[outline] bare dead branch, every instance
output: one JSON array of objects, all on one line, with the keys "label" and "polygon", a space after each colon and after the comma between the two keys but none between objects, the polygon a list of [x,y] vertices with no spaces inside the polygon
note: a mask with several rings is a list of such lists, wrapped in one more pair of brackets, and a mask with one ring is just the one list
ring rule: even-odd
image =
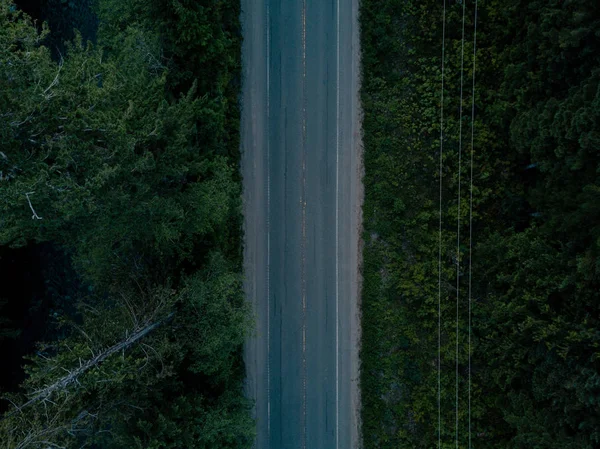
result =
[{"label": "bare dead branch", "polygon": [[73,383],[75,383],[82,374],[101,363],[113,354],[117,353],[133,344],[173,317],[174,313],[170,313],[167,317],[160,321],[149,324],[133,333],[128,337],[122,341],[110,347],[98,354],[93,358],[87,361],[80,367],[69,372],[69,374],[59,379],[52,384],[42,389],[35,392],[33,397],[19,408],[20,410],[39,401],[48,399],[53,393],[63,390]]},{"label": "bare dead branch", "polygon": [[33,214],[32,217],[32,219],[37,219],[41,220],[42,218],[43,217],[39,217],[35,211],[30,200],[29,195],[30,195],[36,192],[27,192],[29,193],[25,193],[30,208]]},{"label": "bare dead branch", "polygon": [[148,348],[154,352],[156,354],[157,358],[161,363],[161,370],[159,374],[160,375],[162,375],[164,373],[165,369],[164,363],[158,352],[151,346],[146,344],[142,343],[142,346],[144,346]]},{"label": "bare dead branch", "polygon": [[56,75],[54,79],[50,85],[42,92],[42,97],[43,95],[46,100],[48,100],[54,96],[51,92],[49,95],[46,95],[47,92],[58,83],[59,75],[63,65],[63,60],[62,56],[58,66],[58,70]]},{"label": "bare dead branch", "polygon": [[11,122],[11,126],[18,127],[24,124],[30,120],[33,116],[33,112],[32,112],[22,121],[21,122],[17,122],[15,121]]},{"label": "bare dead branch", "polygon": [[127,298],[127,296],[122,292],[120,292],[121,295],[125,303],[130,315],[134,328],[137,328],[139,325],[139,321],[137,316],[133,307]]}]

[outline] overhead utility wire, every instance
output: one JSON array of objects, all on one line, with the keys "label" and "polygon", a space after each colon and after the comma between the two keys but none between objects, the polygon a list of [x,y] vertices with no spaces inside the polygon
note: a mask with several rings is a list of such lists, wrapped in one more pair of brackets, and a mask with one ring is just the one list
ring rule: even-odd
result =
[{"label": "overhead utility wire", "polygon": [[471,130],[471,147],[470,170],[470,188],[469,237],[469,280],[468,303],[469,304],[468,317],[469,322],[468,325],[468,421],[469,449],[471,449],[471,311],[472,289],[472,228],[473,206],[473,164],[474,142],[474,128],[475,106],[475,85],[476,63],[476,49],[477,27],[477,16],[478,8],[477,0],[475,0],[474,34],[473,47],[472,105]]},{"label": "overhead utility wire", "polygon": [[443,144],[444,90],[444,78],[445,38],[445,27],[446,5],[446,0],[443,0],[443,28],[442,43],[441,90],[440,113],[440,148],[439,171],[439,237],[438,272],[438,449],[441,449],[441,279],[442,267],[441,263],[442,231],[442,200],[443,160]]},{"label": "overhead utility wire", "polygon": [[459,419],[459,411],[458,407],[459,401],[459,303],[460,259],[460,225],[461,203],[461,167],[462,145],[462,121],[463,99],[463,85],[464,63],[464,40],[465,20],[466,0],[462,0],[463,6],[462,27],[461,52],[460,96],[459,129],[459,149],[458,172],[458,194],[457,217],[457,251],[456,258],[457,270],[456,289],[457,293],[456,300],[456,386],[455,384],[456,392],[456,448],[458,449],[459,433],[458,429]]}]

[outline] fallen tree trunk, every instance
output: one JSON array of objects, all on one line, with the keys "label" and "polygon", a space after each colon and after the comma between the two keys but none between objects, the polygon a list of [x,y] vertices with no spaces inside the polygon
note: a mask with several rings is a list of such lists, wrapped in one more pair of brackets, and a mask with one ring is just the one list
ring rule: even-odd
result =
[{"label": "fallen tree trunk", "polygon": [[164,319],[146,326],[140,329],[134,330],[130,336],[116,344],[106,349],[81,365],[76,369],[72,371],[67,375],[59,379],[52,384],[40,390],[34,392],[34,396],[25,403],[12,412],[19,411],[28,406],[48,398],[54,393],[58,391],[63,390],[76,381],[82,374],[101,363],[113,354],[123,350],[135,343],[142,338],[164,323],[168,321],[173,317],[174,313],[171,313]]}]

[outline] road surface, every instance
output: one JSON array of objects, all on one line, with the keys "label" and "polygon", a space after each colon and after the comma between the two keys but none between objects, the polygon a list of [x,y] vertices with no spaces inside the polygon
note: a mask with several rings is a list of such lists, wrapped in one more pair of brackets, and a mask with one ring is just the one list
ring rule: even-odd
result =
[{"label": "road surface", "polygon": [[256,333],[246,342],[247,395],[255,400],[256,449],[351,449],[359,447],[358,347],[360,334],[358,313],[360,205],[362,194],[360,165],[359,55],[358,0],[242,0],[243,48],[242,149],[242,170],[244,181],[245,244],[244,255],[246,296],[252,304],[256,322]]}]

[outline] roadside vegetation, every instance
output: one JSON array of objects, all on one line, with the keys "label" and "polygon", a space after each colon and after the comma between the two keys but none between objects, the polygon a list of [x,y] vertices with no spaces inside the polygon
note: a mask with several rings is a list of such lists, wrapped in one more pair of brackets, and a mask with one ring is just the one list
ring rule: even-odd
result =
[{"label": "roadside vegetation", "polygon": [[0,444],[1,448],[80,447],[125,448],[250,448],[254,430],[249,403],[243,396],[242,344],[251,322],[242,291],[238,97],[240,66],[239,4],[235,1],[98,0],[97,4],[78,0],[15,3],[0,0],[0,311],[0,346],[3,356]]},{"label": "roadside vegetation", "polygon": [[[446,15],[441,262],[441,447],[469,447],[468,338],[470,156],[473,152],[471,424],[472,445],[481,448],[593,449],[600,444],[600,43],[600,5],[593,0],[539,1],[507,0],[479,2],[474,137],[471,147],[471,98],[474,2],[466,3],[463,109],[460,117],[460,90],[462,3],[448,0]],[[438,294],[440,111],[443,1],[363,0],[361,5],[362,77],[365,159],[363,337],[361,354],[362,428],[365,449],[438,448]],[[458,361],[458,430],[456,424],[457,284],[459,288]],[[459,127],[462,119],[462,151],[459,210]],[[460,247],[457,251],[457,220],[460,216]]]}]

